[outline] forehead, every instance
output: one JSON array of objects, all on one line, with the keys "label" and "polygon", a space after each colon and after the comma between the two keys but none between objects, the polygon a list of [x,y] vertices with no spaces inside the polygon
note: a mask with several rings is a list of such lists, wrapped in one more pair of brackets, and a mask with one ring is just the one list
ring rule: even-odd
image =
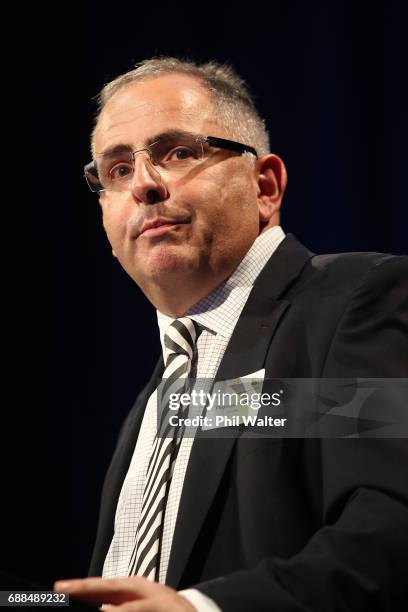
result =
[{"label": "forehead", "polygon": [[214,116],[214,110],[208,93],[197,80],[185,75],[165,75],[140,82],[130,83],[117,91],[107,103],[100,115],[95,132],[94,146],[96,153],[100,153],[108,148],[118,144],[127,144],[138,147],[156,134],[174,129],[179,129],[203,135],[224,136],[225,132],[217,123]]}]

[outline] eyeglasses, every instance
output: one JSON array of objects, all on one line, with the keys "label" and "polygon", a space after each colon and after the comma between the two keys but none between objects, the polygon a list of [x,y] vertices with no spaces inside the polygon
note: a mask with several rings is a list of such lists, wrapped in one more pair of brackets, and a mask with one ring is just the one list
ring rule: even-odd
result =
[{"label": "eyeglasses", "polygon": [[258,158],[256,150],[251,146],[221,138],[209,136],[205,137],[183,132],[161,137],[144,148],[132,152],[125,146],[116,147],[100,156],[96,156],[94,160],[84,167],[84,175],[91,192],[100,193],[106,191],[120,192],[128,190],[133,177],[135,169],[135,155],[145,153],[145,161],[149,161],[156,171],[156,167],[180,175],[185,175],[210,156],[213,147],[235,152],[240,154],[249,153]]}]

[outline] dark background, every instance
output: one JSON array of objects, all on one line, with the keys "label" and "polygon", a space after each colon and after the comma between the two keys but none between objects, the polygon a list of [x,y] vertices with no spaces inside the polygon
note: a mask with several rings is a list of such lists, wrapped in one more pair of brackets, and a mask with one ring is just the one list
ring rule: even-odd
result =
[{"label": "dark background", "polygon": [[2,173],[7,235],[6,264],[9,313],[4,319],[9,332],[6,419],[2,448],[6,450],[2,504],[1,568],[43,581],[86,574],[95,532],[100,489],[121,422],[152,369],[159,349],[154,310],[112,257],[101,226],[97,201],[83,183],[82,167],[89,159],[88,137],[95,108],[92,99],[104,83],[132,67],[135,62],[156,54],[190,55],[197,60],[229,60],[249,82],[270,130],[272,149],[286,161],[290,180],[283,208],[283,226],[316,252],[368,250],[402,253],[407,252],[407,45],[406,18],[402,2],[300,2],[272,0],[239,8],[233,3],[84,2],[76,8],[68,4],[18,7],[4,24],[3,98],[11,105],[3,114],[2,130],[11,134]]}]

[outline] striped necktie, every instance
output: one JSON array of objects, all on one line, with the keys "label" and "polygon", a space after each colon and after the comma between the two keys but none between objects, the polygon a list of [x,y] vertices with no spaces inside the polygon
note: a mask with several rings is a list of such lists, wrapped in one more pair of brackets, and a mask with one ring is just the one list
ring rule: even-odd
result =
[{"label": "striped necktie", "polygon": [[158,429],[154,441],[145,479],[142,505],[135,545],[129,563],[129,575],[141,575],[153,580],[157,580],[159,575],[160,547],[163,528],[165,510],[172,476],[182,436],[180,428],[173,428],[166,424],[166,416],[168,416],[168,399],[171,394],[180,394],[185,391],[187,380],[191,370],[191,364],[197,336],[197,330],[195,324],[190,318],[185,317],[173,321],[164,336],[165,356],[165,368],[161,390],[161,408],[158,412]]}]

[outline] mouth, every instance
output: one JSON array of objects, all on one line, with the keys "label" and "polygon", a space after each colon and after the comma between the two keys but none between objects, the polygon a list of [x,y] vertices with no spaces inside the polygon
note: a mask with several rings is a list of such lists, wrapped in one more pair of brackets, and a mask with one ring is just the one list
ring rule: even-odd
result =
[{"label": "mouth", "polygon": [[188,223],[188,221],[181,221],[172,219],[164,218],[157,218],[155,219],[144,223],[140,232],[138,238],[142,237],[151,237],[160,236],[166,233],[171,231],[180,225]]}]

